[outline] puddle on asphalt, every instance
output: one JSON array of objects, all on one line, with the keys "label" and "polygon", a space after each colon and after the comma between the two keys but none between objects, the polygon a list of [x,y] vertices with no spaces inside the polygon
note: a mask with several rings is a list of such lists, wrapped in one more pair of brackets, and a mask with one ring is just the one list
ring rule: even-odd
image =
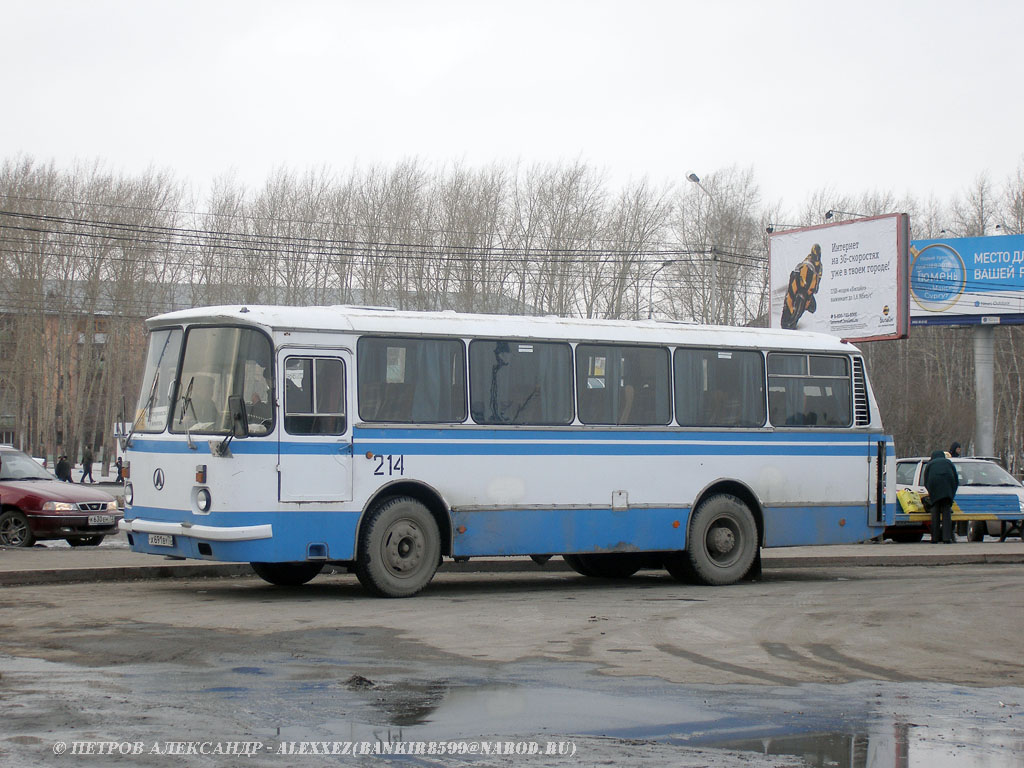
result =
[{"label": "puddle on asphalt", "polygon": [[404,741],[521,736],[542,738],[584,736],[796,757],[819,768],[973,768],[1011,768],[1019,765],[1024,748],[1024,689],[966,689],[950,685],[865,682],[832,686],[757,687],[753,686],[697,687],[672,686],[661,681],[597,681],[590,676],[585,687],[565,688],[526,682],[470,685],[445,683],[381,684],[367,692],[366,710],[350,711],[347,718],[279,729],[282,739],[338,738]]},{"label": "puddle on asphalt", "polygon": [[[295,658],[270,654],[261,667],[240,666],[231,655],[204,669],[155,678],[153,667],[133,668],[134,688],[147,697],[193,698],[198,690],[203,704],[220,711],[228,700],[232,712],[244,711],[244,727],[257,736],[290,741],[421,741],[497,739],[582,739],[591,743],[648,744],[706,750],[729,750],[793,758],[820,768],[1016,768],[1024,751],[1024,687],[976,688],[934,683],[867,681],[837,685],[811,684],[788,686],[688,686],[651,678],[623,678],[600,675],[587,665],[534,662],[491,667],[454,667],[438,662],[417,665],[420,678],[351,658]],[[355,667],[373,679],[352,673]]]}]

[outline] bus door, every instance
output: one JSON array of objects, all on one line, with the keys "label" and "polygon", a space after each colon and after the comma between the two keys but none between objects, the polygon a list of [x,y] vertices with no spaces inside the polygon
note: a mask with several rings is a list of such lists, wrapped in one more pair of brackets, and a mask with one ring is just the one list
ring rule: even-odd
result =
[{"label": "bus door", "polygon": [[892,482],[892,478],[887,477],[887,467],[889,460],[886,441],[871,438],[868,445],[868,460],[869,464],[867,497],[868,501],[868,525],[884,525],[886,521],[886,496],[887,484]]},{"label": "bus door", "polygon": [[352,427],[347,412],[348,373],[351,369],[351,354],[346,350],[307,350],[286,347],[279,352],[278,365],[281,378],[278,384],[280,415],[278,473],[280,501],[311,502],[349,501],[352,497]]}]

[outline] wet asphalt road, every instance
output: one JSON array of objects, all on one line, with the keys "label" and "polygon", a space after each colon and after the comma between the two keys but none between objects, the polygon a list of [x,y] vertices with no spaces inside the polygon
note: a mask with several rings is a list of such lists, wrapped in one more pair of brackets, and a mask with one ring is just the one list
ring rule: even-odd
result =
[{"label": "wet asphalt road", "polygon": [[[595,765],[604,762],[626,765],[1012,766],[1024,750],[1024,565],[773,569],[761,581],[724,588],[689,587],[652,573],[621,582],[590,580],[569,573],[443,574],[417,599],[391,601],[369,598],[350,575],[325,576],[298,590],[273,588],[254,578],[21,586],[0,589],[0,763],[6,765],[179,765],[181,757],[148,753],[131,757],[54,754],[55,745],[78,741],[154,745],[179,740],[217,743],[249,740],[262,746],[252,756],[191,755],[188,765]],[[573,746],[574,755],[284,756],[276,751],[304,742],[404,743],[496,739]]]}]

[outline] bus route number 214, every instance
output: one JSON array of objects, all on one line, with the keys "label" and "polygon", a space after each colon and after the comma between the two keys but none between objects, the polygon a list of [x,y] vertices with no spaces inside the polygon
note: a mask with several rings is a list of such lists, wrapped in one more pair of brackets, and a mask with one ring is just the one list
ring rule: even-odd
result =
[{"label": "bus route number 214", "polygon": [[404,455],[378,455],[374,456],[375,464],[373,475],[377,476],[385,476],[404,475]]}]

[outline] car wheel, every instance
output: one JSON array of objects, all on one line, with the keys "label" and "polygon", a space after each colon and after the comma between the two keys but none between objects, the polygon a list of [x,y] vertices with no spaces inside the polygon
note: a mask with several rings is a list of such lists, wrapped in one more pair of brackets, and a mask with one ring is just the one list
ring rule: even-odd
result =
[{"label": "car wheel", "polygon": [[666,559],[666,568],[672,576],[682,581],[694,581],[707,585],[725,585],[737,582],[747,574],[754,562],[758,551],[757,528],[752,514],[747,506],[736,497],[728,494],[720,494],[706,499],[696,510],[691,519],[686,550]]},{"label": "car wheel", "polygon": [[19,511],[9,511],[0,515],[0,545],[14,547],[31,547],[36,540],[30,529],[27,517]]},{"label": "car wheel", "polygon": [[439,564],[441,548],[438,526],[430,512],[422,503],[410,497],[401,496],[392,498],[378,505],[368,516],[361,528],[355,573],[363,586],[377,595],[387,597],[407,597],[416,594],[430,582]]},{"label": "car wheel", "polygon": [[254,562],[250,564],[256,574],[269,583],[279,586],[300,586],[310,581],[321,572],[324,566],[323,562],[269,563]]},{"label": "car wheel", "polygon": [[93,535],[95,536],[90,536],[75,538],[70,538],[66,539],[67,543],[72,547],[89,546],[97,546],[104,540],[104,535]]}]

